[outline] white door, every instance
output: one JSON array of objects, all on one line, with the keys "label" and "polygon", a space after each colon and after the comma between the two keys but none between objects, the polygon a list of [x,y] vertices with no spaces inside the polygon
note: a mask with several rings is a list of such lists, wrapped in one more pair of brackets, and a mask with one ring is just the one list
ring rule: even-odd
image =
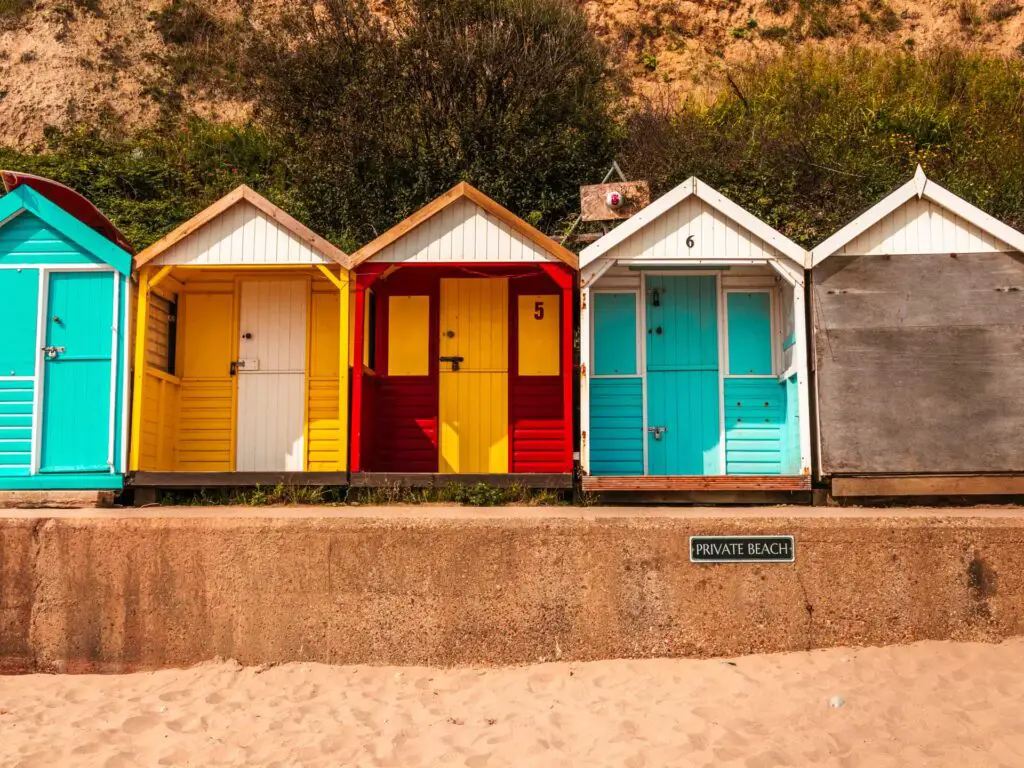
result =
[{"label": "white door", "polygon": [[301,471],[305,470],[304,421],[304,406],[307,324],[308,282],[304,280],[254,280],[241,283],[238,376],[238,437],[236,471]]}]

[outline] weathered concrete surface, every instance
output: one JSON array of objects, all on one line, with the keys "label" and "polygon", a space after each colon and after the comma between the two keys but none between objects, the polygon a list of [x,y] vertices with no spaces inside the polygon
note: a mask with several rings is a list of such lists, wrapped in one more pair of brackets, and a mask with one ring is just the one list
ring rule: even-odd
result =
[{"label": "weathered concrete surface", "polygon": [[[755,512],[644,510],[459,510],[412,508],[385,511],[345,508],[335,515],[320,510],[268,510],[255,515],[215,510],[161,510],[165,515],[73,511],[58,517],[9,516],[0,523],[0,657],[2,670],[121,671],[191,664],[219,656],[250,664],[308,660],[332,663],[503,664],[551,659],[738,654],[855,644],[901,643],[924,639],[995,640],[1024,632],[1024,517],[1012,510],[914,513],[772,509]],[[795,565],[692,565],[688,558],[688,535],[790,533],[798,540]]]},{"label": "weathered concrete surface", "polygon": [[115,496],[114,490],[94,490],[90,491],[78,490],[20,490],[18,491],[0,491],[0,509],[28,508],[33,509],[51,508],[55,509],[112,507]]}]

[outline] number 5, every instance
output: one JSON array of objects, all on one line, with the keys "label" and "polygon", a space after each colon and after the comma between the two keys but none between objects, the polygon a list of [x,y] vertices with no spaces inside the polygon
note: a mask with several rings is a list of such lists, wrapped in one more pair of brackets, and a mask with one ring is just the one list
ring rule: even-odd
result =
[{"label": "number 5", "polygon": [[543,301],[536,301],[534,305],[534,313],[533,317],[537,320],[542,320],[544,317],[544,305]]}]

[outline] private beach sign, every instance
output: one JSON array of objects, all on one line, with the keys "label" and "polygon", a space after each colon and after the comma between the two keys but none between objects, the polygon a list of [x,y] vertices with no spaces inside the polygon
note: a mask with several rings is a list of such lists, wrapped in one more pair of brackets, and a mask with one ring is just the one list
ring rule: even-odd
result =
[{"label": "private beach sign", "polygon": [[791,563],[795,561],[795,538],[791,535],[777,535],[773,536],[690,536],[690,561],[694,563]]}]

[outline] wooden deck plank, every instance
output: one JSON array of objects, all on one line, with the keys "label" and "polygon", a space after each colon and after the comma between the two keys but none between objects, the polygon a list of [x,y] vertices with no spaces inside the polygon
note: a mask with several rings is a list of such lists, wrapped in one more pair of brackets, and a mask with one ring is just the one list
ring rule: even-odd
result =
[{"label": "wooden deck plank", "polygon": [[852,476],[832,478],[832,494],[837,497],[939,496],[979,495],[984,496],[1009,495],[1024,495],[1024,474],[1011,475],[927,475],[905,476]]},{"label": "wooden deck plank", "polygon": [[586,491],[630,491],[653,492],[718,491],[727,492],[760,491],[809,491],[811,487],[811,479],[807,476],[650,476],[606,477],[587,476],[582,479],[582,488]]},{"label": "wooden deck plank", "polygon": [[452,484],[468,486],[480,483],[497,487],[506,487],[517,485],[528,488],[563,489],[572,488],[573,478],[572,474],[544,473],[470,474],[406,473],[360,472],[352,475],[351,486],[356,487],[376,487],[395,486],[417,488],[442,487]]}]

